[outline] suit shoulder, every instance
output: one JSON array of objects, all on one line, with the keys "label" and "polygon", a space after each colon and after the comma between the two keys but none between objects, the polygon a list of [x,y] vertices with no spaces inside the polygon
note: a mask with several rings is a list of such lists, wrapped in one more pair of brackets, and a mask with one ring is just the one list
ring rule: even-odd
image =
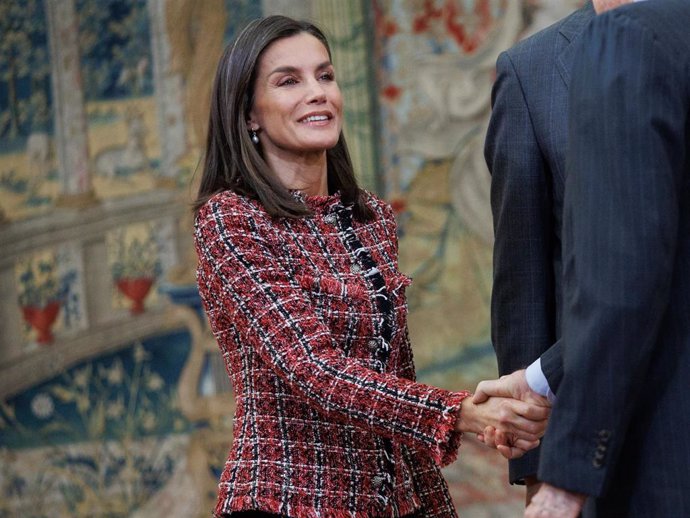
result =
[{"label": "suit shoulder", "polygon": [[510,48],[500,54],[496,63],[496,69],[497,77],[503,77],[505,81],[497,81],[497,85],[503,85],[503,88],[519,84],[524,96],[531,90],[531,85],[536,81],[541,81],[545,77],[551,77],[550,73],[555,65],[557,54],[559,31],[562,20],[518,42]]},{"label": "suit shoulder", "polygon": [[627,31],[646,31],[669,52],[679,56],[686,56],[690,51],[690,40],[687,36],[690,25],[690,3],[686,0],[669,0],[665,2],[636,2],[628,4],[602,14],[593,25],[593,30],[605,30],[610,23],[619,26],[625,26]]},{"label": "suit shoulder", "polygon": [[561,39],[564,45],[571,42],[585,27],[595,14],[591,5],[588,4],[583,7],[573,12],[569,15],[559,20],[547,27],[525,38],[506,51],[506,54],[514,61],[519,61],[525,57],[530,57],[530,62],[534,61],[534,56],[543,56],[543,60],[547,60],[549,56],[553,56]]},{"label": "suit shoulder", "polygon": [[561,20],[521,40],[515,44],[504,53],[514,60],[526,55],[532,54],[536,49],[543,49],[552,43],[558,35],[560,27],[564,20]]}]

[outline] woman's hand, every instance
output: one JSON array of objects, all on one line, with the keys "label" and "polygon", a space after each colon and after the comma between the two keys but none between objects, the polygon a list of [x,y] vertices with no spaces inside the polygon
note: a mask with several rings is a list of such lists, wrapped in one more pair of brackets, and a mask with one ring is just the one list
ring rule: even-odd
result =
[{"label": "woman's hand", "polygon": [[521,440],[517,440],[514,445],[510,445],[510,439],[507,434],[496,429],[491,426],[487,426],[482,434],[477,434],[478,440],[491,448],[498,450],[500,454],[509,460],[521,457],[528,451],[536,447],[540,444],[539,440],[532,442]]},{"label": "woman's hand", "polygon": [[464,432],[473,432],[482,436],[483,442],[498,449],[506,458],[516,458],[539,445],[539,440],[544,434],[550,412],[550,408],[510,398],[492,397],[480,404],[475,404],[470,397],[463,401],[460,415],[456,423],[456,430]]}]

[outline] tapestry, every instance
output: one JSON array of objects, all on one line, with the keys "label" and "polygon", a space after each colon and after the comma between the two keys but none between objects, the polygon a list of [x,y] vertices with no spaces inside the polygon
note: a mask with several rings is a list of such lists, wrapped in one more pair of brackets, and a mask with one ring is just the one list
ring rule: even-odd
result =
[{"label": "tapestry", "polygon": [[[483,142],[490,114],[490,98],[498,53],[569,13],[583,2],[574,0],[25,0],[0,2],[0,356],[0,517],[31,516],[173,518],[208,516],[215,500],[216,484],[232,439],[233,396],[223,362],[203,316],[195,284],[191,202],[198,184],[207,124],[211,83],[220,52],[249,20],[274,12],[310,18],[328,34],[345,103],[344,129],[360,183],[389,201],[397,216],[401,270],[414,280],[408,291],[410,332],[419,381],[450,389],[473,389],[479,380],[496,377],[496,361],[490,341],[491,255],[493,240],[489,198],[490,180],[483,157]],[[507,461],[466,435],[457,462],[443,470],[462,518],[513,517],[523,512],[524,490],[507,485]]]}]

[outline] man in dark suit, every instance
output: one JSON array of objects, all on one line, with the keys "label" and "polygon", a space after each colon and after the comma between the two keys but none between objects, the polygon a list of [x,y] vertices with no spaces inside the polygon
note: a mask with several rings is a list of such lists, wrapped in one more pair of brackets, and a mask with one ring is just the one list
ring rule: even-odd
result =
[{"label": "man in dark suit", "polygon": [[[497,63],[497,76],[492,95],[492,115],[485,143],[485,157],[492,176],[491,197],[495,236],[494,255],[494,279],[492,299],[492,341],[496,351],[500,374],[504,375],[529,365],[560,338],[562,267],[561,233],[566,151],[568,91],[571,80],[571,68],[579,36],[597,13],[630,0],[594,0],[559,22],[524,40],[499,56]],[[519,459],[510,461],[510,483],[527,483],[527,502],[538,486],[535,478],[538,462],[538,450],[533,450]],[[554,354],[544,358],[542,368],[554,376],[560,374],[560,358]]]},{"label": "man in dark suit", "polygon": [[[563,354],[561,381],[547,377],[556,399],[542,448],[538,476],[545,482],[526,511],[526,518],[576,517],[584,504],[584,517],[604,518],[690,517],[690,444],[685,433],[690,427],[690,35],[690,3],[686,0],[651,0],[618,8],[595,19],[583,35],[572,76],[563,233],[564,281],[563,339],[561,347],[552,348]],[[525,373],[520,371],[479,388],[482,394],[517,393],[524,390]]]}]

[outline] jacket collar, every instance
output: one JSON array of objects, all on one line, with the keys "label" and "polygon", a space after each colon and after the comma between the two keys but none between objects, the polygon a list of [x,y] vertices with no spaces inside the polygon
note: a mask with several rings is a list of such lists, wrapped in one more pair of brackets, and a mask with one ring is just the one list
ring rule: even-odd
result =
[{"label": "jacket collar", "polygon": [[577,47],[575,44],[586,27],[596,14],[591,1],[584,6],[565,19],[558,32],[566,39],[567,43],[565,47],[558,56],[557,65],[559,71],[564,82],[568,87],[570,80],[570,73],[574,59]]}]

